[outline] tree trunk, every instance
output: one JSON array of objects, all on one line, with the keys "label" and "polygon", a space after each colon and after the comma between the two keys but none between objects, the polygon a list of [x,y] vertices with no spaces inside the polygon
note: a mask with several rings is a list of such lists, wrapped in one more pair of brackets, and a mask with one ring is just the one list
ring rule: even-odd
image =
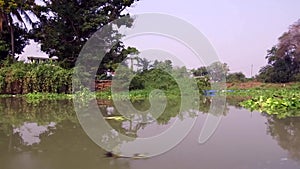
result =
[{"label": "tree trunk", "polygon": [[15,62],[15,50],[14,35],[14,27],[12,18],[10,15],[8,16],[10,27],[9,25],[10,29],[11,41],[11,58],[12,62]]},{"label": "tree trunk", "polygon": [[131,59],[131,71],[133,71],[133,58],[129,58]]}]

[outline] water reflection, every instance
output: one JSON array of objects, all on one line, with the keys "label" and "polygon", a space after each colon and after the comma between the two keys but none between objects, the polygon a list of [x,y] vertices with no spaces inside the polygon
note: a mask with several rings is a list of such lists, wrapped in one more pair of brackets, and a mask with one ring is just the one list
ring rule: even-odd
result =
[{"label": "water reflection", "polygon": [[[77,114],[84,129],[91,139],[96,143],[107,150],[119,155],[132,157],[136,154],[144,154],[147,156],[155,154],[158,152],[165,151],[158,147],[157,141],[158,135],[162,143],[169,143],[163,147],[168,150],[175,144],[179,143],[184,137],[180,137],[180,135],[186,135],[193,125],[196,119],[197,114],[194,108],[181,106],[181,100],[169,100],[164,110],[156,121],[151,120],[153,113],[142,112],[139,114],[133,114],[132,116],[129,108],[126,114],[127,119],[123,120],[114,120],[114,118],[107,118],[113,116],[121,116],[120,112],[117,111],[117,107],[113,109],[109,106],[106,107],[102,105],[95,107],[93,103],[87,107],[81,107],[77,110],[78,114]],[[144,107],[149,107],[149,102],[145,101],[146,102],[135,102],[134,105],[137,109],[144,109]],[[97,108],[100,107],[102,115],[108,119],[112,119],[107,121],[103,120]],[[148,133],[151,133],[154,137],[149,138]],[[127,107],[124,105],[122,111],[125,111]],[[172,127],[165,128],[166,125],[172,125]],[[125,103],[119,102],[118,101],[118,106]],[[146,135],[148,136],[147,140],[143,139]],[[168,132],[162,132],[167,129],[168,129]],[[174,131],[176,133],[169,134]],[[108,113],[107,109],[111,110]],[[140,147],[137,149],[133,147]],[[158,131],[163,131],[159,133]]]},{"label": "water reflection", "polygon": [[51,122],[47,125],[39,125],[36,123],[25,122],[24,124],[19,127],[13,128],[13,133],[14,135],[18,135],[21,139],[23,144],[27,146],[31,146],[31,145],[40,143],[40,138],[42,134],[47,136],[47,137],[53,134],[51,131],[51,130],[55,130],[55,126],[56,124],[55,122]]},{"label": "water reflection", "polygon": [[8,134],[12,134],[12,126],[19,127],[25,123],[29,122],[30,123],[37,123],[38,126],[47,125],[52,122],[57,123],[67,120],[77,123],[77,118],[76,118],[72,102],[67,100],[55,101],[43,101],[37,104],[28,103],[24,99],[20,98],[0,98],[0,126],[2,130]]},{"label": "water reflection", "polygon": [[[298,169],[300,158],[300,118],[293,118],[281,120],[255,112],[250,116],[250,112],[237,106],[233,107],[238,101],[230,98],[223,113],[225,117],[213,138],[207,143],[203,145],[198,145],[197,140],[202,125],[211,103],[211,98],[203,99],[198,112],[187,109],[184,113],[178,113],[178,101],[170,101],[166,110],[155,123],[141,123],[128,121],[107,120],[109,124],[116,130],[111,133],[118,131],[132,137],[151,137],[168,129],[176,119],[197,118],[199,119],[191,133],[180,145],[159,157],[143,160],[104,158],[105,151],[100,148],[89,139],[82,129],[76,118],[72,101],[55,101],[43,102],[34,105],[17,98],[0,99],[0,100],[0,169],[33,169],[48,168],[55,169],[66,168],[79,169],[83,168],[96,169],[100,168],[119,169],[158,168],[156,169],[181,168],[198,169],[200,164],[205,168],[278,168]],[[99,107],[102,111],[104,116],[116,116],[121,114],[114,107],[111,101],[99,101]],[[105,141],[115,147],[119,141],[116,133],[112,138],[110,133],[104,136]],[[149,103],[140,101],[133,105],[140,110],[146,109]],[[196,115],[200,112],[205,113]],[[132,139],[127,142],[135,141]]]},{"label": "water reflection", "polygon": [[[52,134],[43,134],[39,136],[41,142],[31,145],[25,144],[19,140],[19,135],[4,136],[2,132],[0,132],[0,137],[5,139],[5,144],[1,146],[0,161],[1,168],[6,169],[20,169],[18,168],[27,169],[32,169],[49,168],[53,169],[68,168],[77,169],[88,168],[92,169],[101,168],[115,169],[120,168],[129,169],[130,167],[129,162],[125,160],[117,160],[104,158],[104,151],[101,149],[90,140],[82,130],[79,125],[73,123],[67,120],[56,125],[56,128]],[[11,146],[11,148],[7,148],[7,146]]]},{"label": "water reflection", "polygon": [[289,156],[294,159],[300,161],[300,118],[276,119],[278,118],[268,116],[270,117],[267,117],[267,122],[268,128],[267,133],[271,135],[278,143],[281,147],[289,152]]}]

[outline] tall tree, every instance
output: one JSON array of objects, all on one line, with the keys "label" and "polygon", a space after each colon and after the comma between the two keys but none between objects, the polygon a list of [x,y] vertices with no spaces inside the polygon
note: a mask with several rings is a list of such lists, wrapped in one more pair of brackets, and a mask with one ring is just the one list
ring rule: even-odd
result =
[{"label": "tall tree", "polygon": [[168,72],[171,72],[173,68],[172,62],[171,60],[167,60],[161,61],[155,60],[152,66],[153,68],[157,69],[161,69]]},{"label": "tall tree", "polygon": [[137,66],[141,68],[142,71],[147,71],[150,67],[151,69],[151,62],[153,61],[151,61],[146,58],[138,58],[137,62],[138,60]]},{"label": "tall tree", "polygon": [[299,20],[290,26],[288,31],[283,34],[279,39],[279,42],[277,46],[278,49],[276,53],[277,56],[282,58],[287,56],[293,58],[295,61],[300,62],[300,18]]},{"label": "tall tree", "polygon": [[[74,64],[83,46],[92,35],[98,30],[108,23],[112,21],[128,14],[124,14],[124,10],[128,7],[132,6],[137,0],[43,0],[45,5],[35,9],[37,16],[40,21],[37,27],[33,29],[32,34],[34,35],[35,41],[41,44],[41,50],[52,56],[58,56],[60,61],[65,61],[67,67],[72,67]],[[118,44],[118,48],[123,46],[122,44]]]},{"label": "tall tree", "polygon": [[300,81],[300,20],[299,20],[290,26],[288,31],[283,34],[278,40],[279,40],[278,44],[268,51],[266,58],[269,64],[261,69],[258,78],[264,82],[283,83],[294,81]]},{"label": "tall tree", "polygon": [[[8,27],[7,29],[7,25],[3,25],[3,30],[4,31],[0,32],[0,60],[2,60],[7,59],[8,55],[12,56],[11,53],[11,35],[9,29]],[[21,54],[23,51],[24,47],[28,44],[28,40],[29,38],[27,35],[27,31],[17,25],[15,25],[14,28],[14,50],[16,54]],[[13,58],[10,59],[13,60]]]},{"label": "tall tree", "polygon": [[[34,24],[29,16],[27,12],[28,12],[32,9],[31,8],[36,6],[34,0],[0,0],[0,32],[3,33],[3,31],[7,31],[4,29],[8,28],[10,32],[10,48],[11,46],[10,55],[12,56],[12,60],[15,60],[15,52],[16,54],[15,46],[16,38],[15,33],[15,29],[19,30],[19,33],[22,28],[24,33],[27,31],[26,22],[32,25]],[[20,24],[15,24],[15,22],[19,23]]]}]

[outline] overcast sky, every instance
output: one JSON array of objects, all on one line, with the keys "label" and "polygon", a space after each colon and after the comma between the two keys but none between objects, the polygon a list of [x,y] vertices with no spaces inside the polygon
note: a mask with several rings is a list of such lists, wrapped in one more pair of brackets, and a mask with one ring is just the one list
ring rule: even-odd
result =
[{"label": "overcast sky", "polygon": [[[265,56],[267,50],[277,43],[278,37],[288,30],[288,27],[300,18],[300,0],[184,0],[140,0],[134,7],[126,10],[132,14],[137,14],[153,12],[168,14],[178,17],[190,23],[199,29],[209,40],[215,48],[221,61],[228,63],[232,73],[241,71],[250,77],[251,64],[253,64],[253,74],[256,74],[260,68],[266,64]],[[30,46],[26,48],[24,55],[33,55],[37,53],[38,47],[34,46]]]},{"label": "overcast sky", "polygon": [[277,40],[288,28],[292,24],[300,18],[300,0],[185,0],[142,0],[133,8],[129,10],[131,14],[136,14],[148,12],[156,12],[163,13],[175,16],[185,20],[195,26],[208,38],[215,48],[221,61],[228,63],[232,72],[242,71],[248,76],[250,75],[251,65],[252,63],[254,68],[253,74],[256,74],[260,68],[266,64],[265,56],[267,50],[277,43]]}]

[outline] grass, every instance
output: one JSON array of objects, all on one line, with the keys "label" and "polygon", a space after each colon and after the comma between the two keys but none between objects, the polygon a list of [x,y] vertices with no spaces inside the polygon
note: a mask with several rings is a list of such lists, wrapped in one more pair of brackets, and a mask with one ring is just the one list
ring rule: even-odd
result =
[{"label": "grass", "polygon": [[[122,100],[129,99],[132,101],[144,100],[150,97],[155,95],[159,97],[162,97],[162,95],[155,93],[150,94],[152,90],[134,90],[129,92],[129,96],[128,94],[124,92],[120,92],[112,95],[111,91],[107,90],[108,91],[96,92],[91,92],[88,90],[83,90],[74,94],[68,94],[46,93],[32,93],[21,95],[12,95],[10,94],[0,95],[0,98],[5,98],[14,97],[25,98],[26,101],[30,103],[37,103],[44,100],[69,100],[74,98],[83,99],[91,99],[95,98],[100,99],[112,100],[113,98],[117,100]],[[163,93],[165,94],[167,98],[180,98],[180,92],[176,90],[170,90]]]}]

